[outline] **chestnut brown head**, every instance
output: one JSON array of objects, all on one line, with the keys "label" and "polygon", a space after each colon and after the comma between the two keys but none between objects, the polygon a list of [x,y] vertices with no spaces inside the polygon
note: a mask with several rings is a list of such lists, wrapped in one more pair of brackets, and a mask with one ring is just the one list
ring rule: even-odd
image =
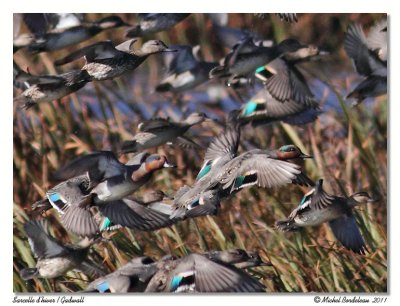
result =
[{"label": "chestnut brown head", "polygon": [[296,159],[301,158],[299,159],[312,158],[312,156],[304,154],[297,146],[293,145],[284,145],[278,149],[277,154],[278,159],[283,160]]},{"label": "chestnut brown head", "polygon": [[144,162],[145,164],[145,168],[147,172],[151,172],[162,168],[170,168],[177,167],[174,165],[169,163],[166,157],[167,156],[156,154],[151,154],[153,155],[149,155]]}]

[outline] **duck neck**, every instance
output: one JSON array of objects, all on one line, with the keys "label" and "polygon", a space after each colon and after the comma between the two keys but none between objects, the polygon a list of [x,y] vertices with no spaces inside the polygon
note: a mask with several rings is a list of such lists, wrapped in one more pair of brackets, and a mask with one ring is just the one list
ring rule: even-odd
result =
[{"label": "duck neck", "polygon": [[348,206],[353,207],[351,208],[358,206],[362,204],[363,203],[361,203],[357,201],[352,197],[350,196],[347,200],[347,202]]},{"label": "duck neck", "polygon": [[148,168],[146,163],[142,163],[140,167],[132,172],[131,177],[134,182],[137,182],[143,179],[148,177],[152,174],[152,170]]},{"label": "duck neck", "polygon": [[130,54],[138,57],[146,58],[151,54],[149,54],[141,49],[135,49],[130,51]]}]

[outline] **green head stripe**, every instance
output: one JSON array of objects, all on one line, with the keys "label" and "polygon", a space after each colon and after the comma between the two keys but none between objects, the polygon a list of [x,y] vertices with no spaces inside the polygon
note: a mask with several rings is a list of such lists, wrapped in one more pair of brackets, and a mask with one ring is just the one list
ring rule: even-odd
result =
[{"label": "green head stripe", "polygon": [[289,145],[285,145],[281,147],[280,150],[281,151],[286,152],[290,151],[288,150],[293,146]]}]

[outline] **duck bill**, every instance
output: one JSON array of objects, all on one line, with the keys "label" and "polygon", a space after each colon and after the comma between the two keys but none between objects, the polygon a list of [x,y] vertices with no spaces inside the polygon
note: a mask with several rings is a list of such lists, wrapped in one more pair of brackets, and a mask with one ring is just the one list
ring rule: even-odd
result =
[{"label": "duck bill", "polygon": [[367,200],[367,203],[375,203],[379,201],[379,198],[377,197],[373,197],[375,198],[371,198]]},{"label": "duck bill", "polygon": [[273,266],[273,265],[270,261],[264,262],[263,260],[263,262],[258,265],[261,266]]},{"label": "duck bill", "polygon": [[312,155],[308,155],[303,153],[298,157],[305,159],[309,158],[313,158],[313,156]]}]

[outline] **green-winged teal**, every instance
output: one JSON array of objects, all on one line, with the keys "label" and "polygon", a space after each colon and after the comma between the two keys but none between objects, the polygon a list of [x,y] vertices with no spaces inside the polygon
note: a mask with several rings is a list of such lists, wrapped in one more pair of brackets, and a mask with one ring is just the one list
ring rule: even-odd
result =
[{"label": "green-winged teal", "polygon": [[159,32],[164,31],[174,26],[181,21],[190,15],[189,13],[146,13],[142,14],[137,14],[140,19],[139,23],[135,26],[127,30],[125,36],[129,38],[139,37],[145,35]]},{"label": "green-winged teal", "polygon": [[303,159],[312,157],[301,152],[299,148],[293,145],[285,145],[276,150],[268,150],[254,149],[237,156],[237,139],[231,129],[229,129],[214,139],[206,153],[206,161],[203,166],[198,175],[198,183],[205,181],[207,188],[212,188],[218,185],[224,189],[236,190],[256,184],[260,187],[269,188],[292,182],[301,185],[313,185],[313,182],[301,171]]},{"label": "green-winged teal", "polygon": [[315,103],[313,94],[307,84],[306,80],[301,72],[296,66],[298,63],[307,61],[327,53],[312,45],[304,45],[299,43],[299,48],[293,52],[287,52],[282,56],[263,66],[258,67],[255,71],[255,76],[263,82],[266,88],[273,97],[279,101],[283,102],[291,100],[303,104],[310,106]]},{"label": "green-winged teal", "polygon": [[[223,133],[219,136],[213,139],[206,151],[203,164],[196,178],[196,182],[206,182],[228,162],[236,156],[240,139],[240,128],[236,123],[236,112],[231,112],[228,116],[227,124]],[[193,218],[206,215],[215,215],[219,212],[221,198],[225,196],[218,188],[208,190],[203,192],[200,183],[196,183],[193,187],[185,186],[181,187],[176,193],[174,199],[174,208],[180,207],[172,213],[171,218],[175,219],[188,218]]]},{"label": "green-winged teal", "polygon": [[299,148],[293,145],[285,145],[276,150],[267,150],[255,149],[244,153],[232,159],[221,168],[216,176],[211,178],[207,188],[211,188],[218,185],[224,190],[229,190],[231,193],[242,188],[254,185],[265,188],[271,188],[281,186],[290,183],[305,185],[313,185],[313,182],[303,173],[300,165],[298,165],[298,160],[311,157],[301,152]]},{"label": "green-winged teal", "polygon": [[349,26],[345,35],[344,43],[344,47],[349,57],[352,59],[357,72],[366,78],[359,84],[356,87],[347,97],[349,99],[354,99],[353,106],[357,105],[367,98],[387,94],[387,20],[380,22],[371,29],[367,39],[360,24],[353,24]]},{"label": "green-winged teal", "polygon": [[78,157],[56,171],[53,175],[53,180],[63,181],[83,174],[88,172],[88,177],[92,186],[87,187],[90,189],[94,186],[103,181],[110,178],[121,175],[125,176],[128,169],[132,172],[138,169],[148,155],[144,154],[139,154],[134,156],[125,164],[120,162],[114,153],[110,151],[97,151],[86,155]]},{"label": "green-winged teal", "polygon": [[[142,153],[133,158],[125,165],[119,162],[111,152],[105,151],[94,153],[77,159],[57,172],[54,177],[65,181],[55,186],[46,193],[46,199],[33,204],[37,209],[44,210],[55,208],[61,215],[61,220],[67,229],[81,236],[90,236],[112,225],[128,226],[144,230],[149,230],[170,225],[169,216],[162,209],[162,204],[147,207],[141,203],[124,198],[135,191],[150,180],[153,172],[161,168],[172,167],[163,155]],[[101,213],[109,219],[100,224],[95,216],[97,212],[91,210],[92,206],[97,206]]]},{"label": "green-winged teal", "polygon": [[169,49],[161,40],[151,40],[144,43],[140,49],[134,49],[133,45],[137,41],[133,39],[116,46],[110,41],[104,41],[93,44],[76,51],[61,59],[56,61],[54,65],[63,65],[80,58],[85,57],[85,65],[80,69],[87,71],[92,80],[105,80],[115,78],[135,69],[146,60],[149,55],[164,52],[175,52],[175,50]]},{"label": "green-winged teal", "polygon": [[[175,210],[170,218],[181,218],[188,214],[188,205],[196,204],[201,204],[195,206],[198,211],[202,209],[201,202],[199,200],[205,192],[209,192],[207,199],[217,196],[219,198],[226,197],[237,192],[243,188],[255,185],[265,188],[271,188],[285,185],[291,183],[302,185],[311,186],[315,184],[302,172],[303,164],[303,159],[312,157],[301,152],[299,148],[293,145],[287,145],[283,146],[277,150],[267,150],[255,149],[241,154],[237,156],[238,137],[234,128],[228,128],[225,132],[221,134],[212,141],[206,154],[206,159],[194,185],[189,188],[182,189],[175,198],[174,205]],[[209,203],[209,200],[203,203]]]},{"label": "green-winged teal", "polygon": [[169,163],[165,155],[151,154],[145,152],[137,154],[130,158],[126,164],[121,163],[112,151],[98,151],[77,158],[54,173],[53,178],[60,181],[64,180],[87,173],[91,184],[90,189],[94,186],[93,192],[95,192],[99,201],[114,200],[120,199],[130,194],[146,183],[150,179],[153,172],[160,169],[175,167],[175,165]]},{"label": "green-winged teal", "polygon": [[130,26],[123,21],[119,16],[108,16],[96,22],[88,22],[67,28],[58,28],[37,37],[35,39],[28,47],[29,50],[34,53],[58,50],[69,46],[77,44],[90,38],[98,34],[104,30],[124,26]]},{"label": "green-winged teal", "polygon": [[100,232],[98,223],[94,217],[94,212],[90,209],[93,202],[92,197],[88,188],[90,183],[87,175],[81,175],[70,179],[55,186],[47,191],[45,199],[38,201],[32,205],[32,209],[37,212],[41,213],[50,209],[53,208],[58,212],[62,223],[67,230],[83,237],[91,237]]},{"label": "green-winged teal", "polygon": [[253,127],[278,121],[282,121],[289,124],[296,125],[301,125],[315,121],[321,112],[318,103],[312,100],[309,101],[308,104],[298,103],[291,99],[283,103],[272,97],[268,90],[262,89],[245,104],[241,108],[237,120],[243,124],[251,122]]},{"label": "green-winged teal", "polygon": [[[161,283],[165,281],[161,275],[165,274],[166,270],[170,269],[172,264],[177,264],[173,262],[180,260],[172,256],[166,256],[157,262],[149,257],[144,257],[134,258],[125,265],[113,272],[90,283],[85,290],[85,292],[99,292],[103,293],[108,292],[115,293],[138,292],[143,292],[149,284],[148,292],[158,291],[164,286]],[[207,259],[206,263],[210,261],[229,267],[234,266],[232,270],[236,272],[240,269],[271,265],[262,260],[257,252],[251,252],[239,249],[233,249],[224,251],[211,251],[198,256],[203,256]],[[177,282],[180,289],[171,291],[183,292],[187,291],[184,287],[187,281],[196,283],[196,281],[187,279],[178,280],[181,275],[178,275],[173,282]],[[160,287],[156,288],[155,282],[161,280]],[[238,272],[242,277],[246,274]],[[205,280],[212,284],[213,280]],[[195,284],[188,284],[192,286],[194,290]],[[156,279],[149,283],[154,276]],[[201,273],[202,267],[197,271]],[[248,281],[247,277],[242,279]],[[235,282],[234,286],[238,286]]]},{"label": "green-winged teal", "polygon": [[194,53],[198,50],[197,46],[195,47],[184,45],[175,45],[170,47],[178,51],[168,65],[168,75],[156,87],[156,92],[167,92],[178,93],[195,88],[195,87],[204,83],[209,80],[209,74],[210,70],[217,66],[217,63],[203,61],[197,58]]},{"label": "green-winged teal", "polygon": [[295,52],[303,47],[296,39],[287,39],[279,43],[278,45],[270,47],[259,46],[255,45],[252,38],[247,38],[234,46],[230,53],[222,60],[222,65],[218,66],[210,71],[210,78],[218,77],[219,78],[228,77],[232,79],[242,76],[246,77],[252,74],[257,68],[265,65],[277,58],[286,54]]},{"label": "green-winged teal", "polygon": [[196,112],[189,115],[186,119],[179,122],[174,122],[169,119],[159,118],[155,118],[144,121],[138,125],[139,132],[134,136],[132,140],[124,141],[121,147],[121,152],[126,153],[140,151],[153,147],[159,146],[166,143],[171,142],[175,143],[183,147],[200,147],[184,135],[192,126],[199,124],[207,120],[211,120],[203,113],[198,113]]},{"label": "green-winged teal", "polygon": [[49,102],[60,99],[65,96],[77,91],[86,85],[90,81],[90,77],[86,71],[79,70],[75,70],[58,75],[43,75],[33,76],[28,73],[19,71],[16,76],[16,65],[14,65],[14,82],[18,87],[18,82],[24,82],[19,84],[26,88],[21,94],[14,99],[14,103],[17,103],[22,109],[28,109],[40,103]]},{"label": "green-winged teal", "polygon": [[146,256],[133,259],[115,271],[90,283],[84,291],[85,292],[97,292],[104,293],[109,292],[114,293],[143,292],[151,278],[159,269],[155,261],[151,258]]},{"label": "green-winged teal", "polygon": [[171,168],[176,166],[171,164],[170,164],[164,155],[155,154],[141,153],[140,163],[132,165],[128,163],[125,167],[126,171],[123,173],[106,179],[101,182],[92,189],[91,193],[96,195],[95,198],[95,202],[98,203],[118,200],[130,194],[148,182],[152,176],[153,173],[158,170],[164,168]]},{"label": "green-winged teal", "polygon": [[82,175],[70,179],[57,185],[46,192],[46,198],[31,205],[35,211],[42,212],[52,208],[56,209],[60,215],[61,222],[68,231],[83,237],[91,237],[103,231],[115,230],[121,227],[127,227],[144,231],[149,231],[172,225],[176,221],[169,218],[172,210],[170,205],[163,202],[164,197],[158,196],[151,199],[147,198],[147,202],[143,202],[138,199],[132,198],[125,198],[120,200],[104,201],[99,201],[96,192],[88,190],[89,182],[87,175]]},{"label": "green-winged teal", "polygon": [[358,205],[365,203],[375,202],[377,200],[372,198],[365,192],[359,192],[355,193],[349,197],[343,197],[335,196],[324,191],[323,186],[323,180],[319,179],[314,188],[307,193],[302,199],[298,207],[290,214],[289,219],[275,223],[279,229],[285,231],[294,231],[303,227],[316,226],[329,221],[330,227],[337,240],[341,242],[344,247],[357,253],[364,254],[366,249],[365,243],[358,228],[352,209]]},{"label": "green-winged teal", "polygon": [[24,228],[29,240],[32,251],[38,260],[35,268],[22,269],[20,273],[23,279],[30,279],[38,277],[43,278],[55,278],[60,276],[73,269],[78,269],[95,277],[102,276],[106,274],[98,268],[89,263],[86,259],[90,245],[94,242],[93,240],[85,239],[80,242],[79,246],[70,246],[64,245],[59,241],[49,235],[47,231],[47,222],[43,220],[39,221],[30,221],[25,224]]},{"label": "green-winged teal", "polygon": [[[231,264],[227,262],[220,261],[218,260],[214,261],[208,258],[204,255],[196,254],[192,254],[182,258],[165,260],[159,262],[159,271],[153,276],[148,285],[145,292],[204,292],[265,292],[265,287],[255,279],[244,271]],[[236,256],[232,256],[233,261],[237,262]]]}]

